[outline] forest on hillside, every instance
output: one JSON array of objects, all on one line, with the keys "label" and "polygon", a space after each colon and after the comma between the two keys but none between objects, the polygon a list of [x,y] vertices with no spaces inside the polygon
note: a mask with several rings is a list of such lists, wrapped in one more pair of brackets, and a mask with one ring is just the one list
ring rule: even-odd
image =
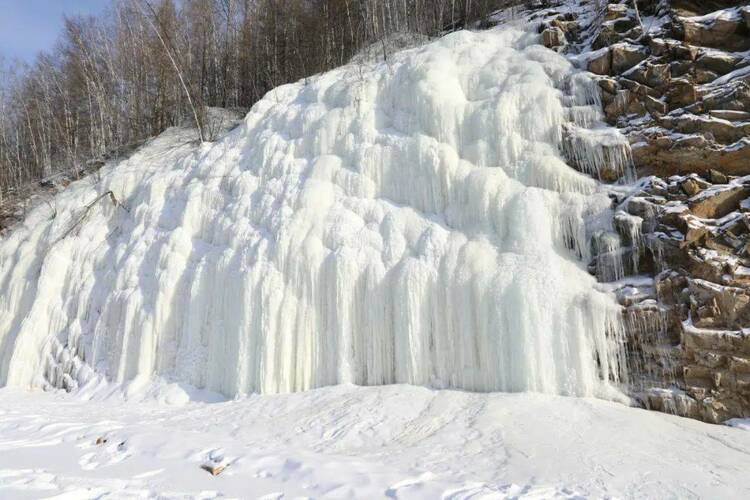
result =
[{"label": "forest on hillside", "polygon": [[205,126],[206,107],[248,108],[270,89],[344,64],[362,48],[383,41],[396,32],[433,36],[486,18],[489,13],[512,2],[505,0],[114,0],[102,16],[65,18],[63,31],[54,50],[39,54],[34,63],[26,66],[0,58],[0,203],[10,195],[23,198],[40,180],[64,171],[78,177],[92,160],[98,163],[176,124],[189,123],[196,125],[201,139],[210,140],[213,133]]}]

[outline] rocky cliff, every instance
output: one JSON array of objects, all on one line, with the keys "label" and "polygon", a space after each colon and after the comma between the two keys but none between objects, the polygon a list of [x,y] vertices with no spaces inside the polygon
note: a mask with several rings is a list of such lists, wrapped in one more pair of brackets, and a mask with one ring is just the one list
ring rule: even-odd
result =
[{"label": "rocky cliff", "polygon": [[[593,243],[597,254],[590,267],[600,280],[611,284],[624,308],[629,340],[633,394],[645,407],[714,422],[750,415],[750,113],[750,2],[673,0],[630,0],[619,2],[584,2],[551,6],[541,12],[544,44],[565,52],[598,77],[602,104],[608,122],[620,128],[630,140],[635,175],[639,180],[633,188],[613,193],[616,234],[602,234]],[[614,182],[628,174],[620,169],[606,169],[598,173],[603,180]]]}]

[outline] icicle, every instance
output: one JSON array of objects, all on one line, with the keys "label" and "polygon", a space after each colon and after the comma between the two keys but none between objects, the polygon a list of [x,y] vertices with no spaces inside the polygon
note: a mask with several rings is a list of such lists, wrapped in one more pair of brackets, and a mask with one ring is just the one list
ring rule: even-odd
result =
[{"label": "icicle", "polygon": [[666,270],[665,247],[664,237],[663,233],[650,233],[646,241],[646,245],[652,254],[657,273]]},{"label": "icicle", "polygon": [[563,146],[567,158],[582,171],[598,179],[605,179],[605,171],[609,177],[621,178],[626,182],[632,181],[634,177],[630,147],[627,141],[617,132],[609,128],[587,129],[570,124],[565,130]]},{"label": "icicle", "polygon": [[628,309],[625,319],[627,328],[636,343],[637,352],[632,355],[636,359],[638,364],[634,369],[643,377],[638,381],[642,388],[659,387],[667,387],[675,383],[676,377],[674,359],[674,355],[669,352],[673,349],[668,334],[668,310],[661,306],[653,299],[647,299]]},{"label": "icicle", "polygon": [[622,249],[621,240],[618,234],[610,231],[605,232],[600,232],[594,235],[593,241],[596,258],[596,275],[598,280],[604,282],[616,281],[624,277],[625,273],[622,258]]},{"label": "icicle", "polygon": [[565,155],[579,170],[598,179],[613,178],[621,178],[626,182],[632,182],[635,178],[630,146],[626,138],[615,129],[606,125],[602,109],[600,90],[596,82],[583,73],[577,73],[570,76],[565,82],[566,100],[568,107],[568,119],[570,123],[565,126],[563,131],[562,144]]},{"label": "icicle", "polygon": [[644,246],[644,241],[642,228],[643,224],[643,218],[633,215],[619,209],[614,217],[614,223],[618,226],[620,233],[625,236],[626,243],[630,246],[631,262],[631,273],[636,274],[639,269],[641,252]]},{"label": "icicle", "polygon": [[[78,183],[56,199],[59,216],[53,220],[36,215],[0,245],[0,383],[74,388],[100,376],[115,384],[162,378],[228,394],[295,391],[339,383],[377,384],[398,382],[485,391],[525,391],[615,397],[613,388],[626,378],[620,309],[610,294],[600,292],[579,257],[588,262],[590,229],[586,224],[610,213],[611,201],[596,180],[570,168],[563,157],[562,127],[571,120],[594,127],[580,143],[564,146],[594,174],[607,164],[623,165],[626,155],[622,141],[590,120],[594,112],[565,108],[597,105],[595,89],[565,58],[539,45],[537,33],[513,26],[482,32],[458,31],[422,47],[392,54],[387,64],[349,66],[273,90],[251,109],[243,124],[217,143],[195,146],[173,128],[125,162],[102,170],[101,186]],[[109,189],[129,210],[93,209],[71,234],[66,219]],[[618,240],[609,235],[600,242],[602,272],[614,279],[623,274]]]}]

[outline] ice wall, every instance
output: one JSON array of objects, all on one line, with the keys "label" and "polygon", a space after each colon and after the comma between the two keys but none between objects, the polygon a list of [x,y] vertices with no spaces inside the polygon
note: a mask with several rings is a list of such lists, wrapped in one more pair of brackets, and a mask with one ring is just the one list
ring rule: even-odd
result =
[{"label": "ice wall", "polygon": [[[126,161],[104,169],[101,178],[78,182],[55,198],[56,216],[44,205],[0,244],[0,383],[22,386],[49,384],[70,389],[95,380],[126,383],[160,378],[234,395],[253,391],[286,392],[339,383],[380,384],[399,382],[480,390],[535,391],[576,395],[603,395],[623,374],[619,311],[612,297],[597,291],[581,260],[589,257],[589,223],[608,213],[610,201],[595,179],[571,169],[563,159],[563,125],[595,130],[588,137],[602,136],[590,81],[576,73],[564,57],[542,47],[533,29],[513,26],[475,33],[463,31],[391,57],[386,64],[358,63],[272,91],[249,112],[242,125],[216,144],[188,144],[183,131],[171,130]],[[614,136],[605,134],[608,144],[578,140],[575,155],[595,170]],[[85,212],[84,207],[110,189],[118,203],[105,196]]]}]

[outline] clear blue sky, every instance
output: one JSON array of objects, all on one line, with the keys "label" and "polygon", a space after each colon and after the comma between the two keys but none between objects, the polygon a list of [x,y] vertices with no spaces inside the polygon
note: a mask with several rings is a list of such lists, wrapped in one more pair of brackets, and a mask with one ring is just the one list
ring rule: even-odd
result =
[{"label": "clear blue sky", "polygon": [[111,0],[0,0],[0,53],[7,60],[18,59],[31,63],[39,51],[52,48],[62,29],[63,23],[63,15],[76,15],[97,14],[105,10]]}]

